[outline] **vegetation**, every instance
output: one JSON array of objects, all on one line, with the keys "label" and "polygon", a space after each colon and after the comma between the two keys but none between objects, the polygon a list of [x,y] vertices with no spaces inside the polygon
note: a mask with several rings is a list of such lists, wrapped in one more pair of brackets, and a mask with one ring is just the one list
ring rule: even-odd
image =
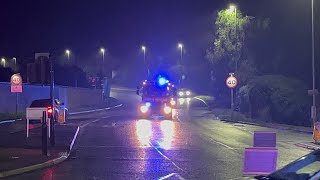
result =
[{"label": "vegetation", "polygon": [[281,56],[275,52],[273,48],[268,46],[269,31],[271,23],[269,19],[245,16],[238,10],[236,15],[234,11],[226,10],[222,10],[217,13],[215,24],[215,36],[214,41],[211,46],[207,51],[206,57],[211,64],[213,73],[212,84],[214,94],[216,98],[214,106],[223,108],[230,107],[230,92],[227,88],[224,81],[230,72],[235,72],[235,76],[237,76],[239,80],[238,88],[236,90],[236,110],[247,115],[247,117],[264,121],[306,126],[310,126],[310,99],[307,95],[307,85],[302,81],[282,75],[280,75],[274,70],[283,65],[276,60]]}]

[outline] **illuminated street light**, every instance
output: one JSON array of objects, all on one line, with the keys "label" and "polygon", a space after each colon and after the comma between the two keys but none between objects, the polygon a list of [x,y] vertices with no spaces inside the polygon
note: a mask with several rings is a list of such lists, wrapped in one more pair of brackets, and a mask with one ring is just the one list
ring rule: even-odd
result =
[{"label": "illuminated street light", "polygon": [[180,48],[180,62],[181,64],[183,53],[183,44],[182,43],[178,43],[178,48]]},{"label": "illuminated street light", "polygon": [[6,60],[3,58],[1,58],[1,62],[2,62],[4,67],[6,67]]},{"label": "illuminated street light", "polygon": [[[232,4],[229,7],[229,12],[233,14],[234,12],[235,16],[235,31],[236,47],[235,47],[237,51],[238,49],[238,31],[237,33],[238,29],[237,31],[238,28],[237,9],[236,5]],[[238,68],[238,58],[235,62],[235,72],[237,72]]]},{"label": "illuminated street light", "polygon": [[[146,66],[146,46],[142,45],[144,46],[141,46],[141,50],[143,51],[144,59],[144,63]],[[148,67],[147,69],[148,77],[150,75],[150,71]]]},{"label": "illuminated street light", "polygon": [[105,48],[101,47],[103,48],[100,48],[100,52],[102,55],[102,63],[103,61],[102,68],[102,73],[104,73],[104,63],[105,59],[104,61],[105,57],[105,50],[106,52]]},{"label": "illuminated street light", "polygon": [[17,61],[16,57],[13,57],[12,59],[14,62],[15,66],[15,70],[17,70]]},{"label": "illuminated street light", "polygon": [[65,52],[65,53],[67,56],[68,60],[70,60],[70,56],[71,52],[68,48]]},{"label": "illuminated street light", "polygon": [[229,6],[230,13],[231,12],[237,11],[236,10],[236,6],[232,4]]}]

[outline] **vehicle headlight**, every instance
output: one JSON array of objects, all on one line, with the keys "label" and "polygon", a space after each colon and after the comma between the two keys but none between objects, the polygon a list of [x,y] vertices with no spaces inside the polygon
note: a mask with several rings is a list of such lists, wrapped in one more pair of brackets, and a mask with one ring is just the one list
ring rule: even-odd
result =
[{"label": "vehicle headlight", "polygon": [[173,107],[174,106],[176,105],[176,101],[172,99],[171,99],[170,103]]},{"label": "vehicle headlight", "polygon": [[181,91],[177,94],[179,94],[179,96],[183,96],[184,94],[185,93]]},{"label": "vehicle headlight", "polygon": [[167,114],[171,113],[172,109],[171,107],[167,106],[165,106],[164,109],[164,113]]},{"label": "vehicle headlight", "polygon": [[190,91],[186,91],[186,95],[188,96],[192,94],[191,93]]},{"label": "vehicle headlight", "polygon": [[148,111],[148,107],[144,105],[143,104],[140,108],[140,110],[142,113],[146,113]]}]

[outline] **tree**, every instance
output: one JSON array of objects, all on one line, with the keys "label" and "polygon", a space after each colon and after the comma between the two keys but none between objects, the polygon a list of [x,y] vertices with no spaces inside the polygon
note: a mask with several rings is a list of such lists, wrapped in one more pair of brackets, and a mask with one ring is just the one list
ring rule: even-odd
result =
[{"label": "tree", "polygon": [[[261,45],[261,39],[266,37],[265,34],[270,22],[269,19],[260,18],[256,18],[249,16],[244,16],[239,10],[235,11],[231,11],[229,10],[220,10],[217,14],[215,25],[215,39],[211,47],[207,51],[206,57],[213,66],[213,71],[217,71],[217,67],[218,69],[224,68],[226,72],[235,72],[235,74],[239,79],[241,85],[245,84],[258,70],[256,66],[257,61],[262,54],[265,55],[265,53],[255,52],[256,49],[260,50],[265,47]],[[219,67],[216,66],[219,64]]]},{"label": "tree", "polygon": [[238,64],[241,54],[243,51],[244,42],[246,37],[246,30],[248,27],[252,18],[247,16],[244,17],[239,10],[236,15],[235,12],[228,10],[222,10],[218,12],[217,17],[215,23],[215,39],[213,45],[207,52],[207,57],[209,61],[214,65],[220,61],[225,61],[226,68],[232,71],[237,73]]}]

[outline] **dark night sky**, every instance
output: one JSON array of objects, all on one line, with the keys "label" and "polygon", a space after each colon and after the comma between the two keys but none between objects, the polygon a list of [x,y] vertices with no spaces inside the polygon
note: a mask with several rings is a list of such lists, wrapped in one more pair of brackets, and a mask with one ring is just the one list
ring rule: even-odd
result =
[{"label": "dark night sky", "polygon": [[[69,48],[79,56],[89,56],[98,51],[99,46],[105,46],[113,56],[122,59],[127,59],[134,54],[139,53],[140,44],[144,43],[148,46],[149,52],[156,56],[169,56],[177,52],[176,45],[179,40],[185,44],[187,53],[193,54],[197,57],[201,57],[211,39],[209,33],[213,25],[213,14],[219,8],[225,8],[232,1],[214,0],[113,0],[92,0],[88,1],[82,0],[54,0],[50,1],[36,0],[23,1],[19,0],[1,0],[0,5],[0,56],[16,56],[20,57],[31,56],[35,52],[43,51],[62,52],[65,48]],[[300,0],[243,0],[237,3],[242,11],[247,15],[271,17],[274,38],[278,40],[277,44],[281,44],[285,47],[301,43],[302,54],[307,57],[310,50],[310,3]],[[298,43],[294,42],[293,35],[302,40]]]}]

